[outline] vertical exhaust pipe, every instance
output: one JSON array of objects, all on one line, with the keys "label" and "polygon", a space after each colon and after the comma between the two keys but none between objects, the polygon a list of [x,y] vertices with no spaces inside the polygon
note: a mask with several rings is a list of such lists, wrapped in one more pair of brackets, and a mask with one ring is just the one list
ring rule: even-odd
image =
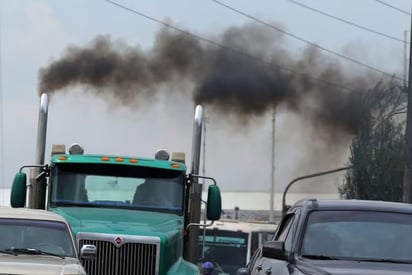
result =
[{"label": "vertical exhaust pipe", "polygon": [[[45,161],[46,140],[47,130],[48,107],[49,101],[47,93],[43,93],[40,98],[40,102],[38,122],[37,136],[35,158],[35,165],[44,165]],[[36,179],[40,172],[40,168],[32,168],[30,177],[29,194],[29,198],[28,202],[29,208],[40,209],[45,209],[46,189],[46,180],[44,179],[36,180]]]},{"label": "vertical exhaust pipe", "polygon": [[[193,126],[192,147],[191,170],[191,174],[198,175],[199,173],[200,162],[201,146],[202,137],[203,117],[203,108],[201,105],[197,105],[195,109],[194,123]],[[195,177],[191,184],[189,197],[188,210],[188,223],[200,223],[201,205],[202,190],[202,186]],[[196,264],[198,259],[198,244],[199,228],[195,226],[190,227],[188,234],[184,258],[192,263]]]},{"label": "vertical exhaust pipe", "polygon": [[199,174],[200,161],[201,147],[202,136],[203,116],[203,108],[201,105],[197,105],[195,109],[194,123],[193,127],[192,148],[192,162],[191,173],[196,175]]}]

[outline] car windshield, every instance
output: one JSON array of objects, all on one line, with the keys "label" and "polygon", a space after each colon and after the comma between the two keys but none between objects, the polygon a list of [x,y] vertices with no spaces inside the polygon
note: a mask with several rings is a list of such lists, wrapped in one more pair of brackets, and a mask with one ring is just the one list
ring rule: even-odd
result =
[{"label": "car windshield", "polygon": [[300,252],[303,257],[322,259],[322,258],[373,261],[404,262],[412,262],[412,240],[410,237],[412,230],[412,215],[408,214],[388,212],[364,211],[315,211],[309,214],[307,222]]},{"label": "car windshield", "polygon": [[22,219],[2,218],[0,221],[0,250],[13,253],[14,254],[38,254],[47,255],[45,254],[56,255],[66,257],[76,257],[73,240],[72,240],[69,229],[66,224],[62,222],[27,219]]},{"label": "car windshield", "polygon": [[164,169],[157,169],[144,167],[112,165],[68,164],[55,166],[52,170],[51,184],[52,186],[51,206],[73,206],[96,207],[124,208],[175,213],[181,213],[183,209],[184,183],[184,176],[182,172]]}]

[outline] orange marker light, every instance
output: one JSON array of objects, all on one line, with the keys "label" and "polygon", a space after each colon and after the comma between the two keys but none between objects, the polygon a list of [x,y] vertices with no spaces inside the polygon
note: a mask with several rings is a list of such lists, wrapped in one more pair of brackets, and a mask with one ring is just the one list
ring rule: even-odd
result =
[{"label": "orange marker light", "polygon": [[177,163],[173,163],[171,166],[174,168],[179,168],[180,166],[181,165]]},{"label": "orange marker light", "polygon": [[104,161],[108,161],[111,159],[108,157],[102,157],[101,160]]},{"label": "orange marker light", "polygon": [[67,160],[67,157],[65,156],[61,156],[57,159],[62,160]]},{"label": "orange marker light", "polygon": [[133,163],[137,163],[138,161],[139,160],[132,158],[134,159],[130,159],[129,162]]},{"label": "orange marker light", "polygon": [[122,162],[125,160],[123,158],[119,157],[118,157],[114,160],[117,162]]}]

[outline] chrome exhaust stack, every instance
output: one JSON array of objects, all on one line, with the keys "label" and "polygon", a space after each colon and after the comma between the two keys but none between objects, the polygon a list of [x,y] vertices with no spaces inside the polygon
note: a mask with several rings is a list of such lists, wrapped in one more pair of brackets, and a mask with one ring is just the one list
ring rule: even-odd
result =
[{"label": "chrome exhaust stack", "polygon": [[[194,175],[199,175],[201,147],[202,136],[203,120],[203,107],[200,105],[196,105],[195,112],[193,128],[192,145],[191,174]],[[202,191],[202,185],[198,181],[197,177],[191,177],[192,179],[189,195],[191,199],[189,199],[188,206],[188,224],[199,224],[200,222],[201,209]],[[194,226],[189,229],[186,248],[184,258],[189,261],[193,263],[197,263],[198,249],[198,244],[199,228],[196,226]]]},{"label": "chrome exhaust stack", "polygon": [[[38,122],[37,136],[35,158],[35,165],[44,165],[45,161],[46,140],[47,132],[47,127],[48,109],[49,99],[47,93],[42,93],[40,99],[40,104]],[[37,179],[40,172],[40,168],[33,168],[30,175],[29,192],[29,197],[28,204],[29,208],[40,209],[45,209],[46,187],[46,179]]]},{"label": "chrome exhaust stack", "polygon": [[195,109],[194,123],[193,127],[192,148],[192,154],[191,173],[196,175],[199,174],[200,161],[201,149],[202,131],[203,123],[203,108],[201,105],[197,105]]}]

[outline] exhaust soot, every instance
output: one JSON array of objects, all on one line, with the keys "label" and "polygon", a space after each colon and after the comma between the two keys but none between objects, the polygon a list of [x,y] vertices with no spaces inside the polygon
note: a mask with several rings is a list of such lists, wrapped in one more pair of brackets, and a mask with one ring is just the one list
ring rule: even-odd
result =
[{"label": "exhaust soot", "polygon": [[[147,50],[130,46],[120,41],[115,41],[109,36],[99,36],[83,47],[71,46],[66,49],[62,56],[39,70],[39,93],[46,91],[51,94],[73,86],[81,85],[96,93],[109,93],[114,100],[131,107],[138,101],[144,101],[147,97],[165,91],[157,87],[177,79],[190,81],[196,87],[192,93],[193,102],[211,107],[221,114],[235,114],[239,121],[247,121],[250,117],[261,116],[278,106],[284,106],[290,110],[299,114],[322,131],[333,136],[340,132],[354,134],[359,126],[361,115],[367,107],[361,100],[362,94],[371,87],[372,82],[368,76],[350,76],[338,62],[323,55],[311,46],[299,55],[289,53],[285,48],[283,38],[260,26],[253,24],[247,24],[240,27],[232,27],[214,36],[211,40],[218,41],[220,46],[211,45],[184,34],[162,28],[157,34],[153,47]],[[167,93],[188,93],[174,89]]]}]

